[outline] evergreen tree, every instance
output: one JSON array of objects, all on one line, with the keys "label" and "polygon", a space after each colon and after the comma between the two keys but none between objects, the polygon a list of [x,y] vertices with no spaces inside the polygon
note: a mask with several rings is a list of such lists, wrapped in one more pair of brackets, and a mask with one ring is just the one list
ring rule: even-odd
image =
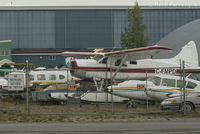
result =
[{"label": "evergreen tree", "polygon": [[128,28],[125,28],[125,32],[122,32],[121,37],[121,45],[123,49],[127,49],[134,48],[143,47],[147,46],[147,43],[148,39],[149,38],[145,37],[144,32],[146,28],[146,27],[142,22],[143,17],[142,15],[142,11],[139,6],[137,2],[136,1],[134,8],[130,9],[128,9],[128,19],[129,25],[128,23]]}]

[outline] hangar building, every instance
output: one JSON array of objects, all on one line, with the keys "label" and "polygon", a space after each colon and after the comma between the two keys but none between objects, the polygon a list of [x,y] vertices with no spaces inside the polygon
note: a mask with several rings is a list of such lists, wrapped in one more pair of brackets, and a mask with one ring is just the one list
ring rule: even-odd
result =
[{"label": "hangar building", "polygon": [[[88,48],[120,48],[120,39],[121,33],[128,24],[127,17],[127,9],[133,7],[136,0],[10,0],[0,0],[0,40],[12,40],[12,51],[13,55],[12,58],[14,62],[24,62],[28,59],[30,63],[34,63],[38,66],[44,66],[48,67],[64,65],[64,57],[60,56],[59,53],[67,50],[74,50],[81,51]],[[145,33],[149,38],[148,45],[154,45],[171,32],[183,25],[200,18],[200,0],[137,0],[139,5],[143,11],[143,21],[147,28]]]}]

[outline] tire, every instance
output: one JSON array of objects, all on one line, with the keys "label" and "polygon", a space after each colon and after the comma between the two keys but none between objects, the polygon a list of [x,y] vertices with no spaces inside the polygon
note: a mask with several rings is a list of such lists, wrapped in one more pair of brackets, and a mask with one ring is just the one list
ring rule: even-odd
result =
[{"label": "tire", "polygon": [[134,103],[132,101],[128,101],[127,106],[125,107],[130,108],[134,108]]},{"label": "tire", "polygon": [[[194,111],[195,109],[192,103],[190,102],[186,102],[185,107],[186,105],[186,112],[188,113]],[[184,103],[182,103],[181,110],[184,111]]]}]

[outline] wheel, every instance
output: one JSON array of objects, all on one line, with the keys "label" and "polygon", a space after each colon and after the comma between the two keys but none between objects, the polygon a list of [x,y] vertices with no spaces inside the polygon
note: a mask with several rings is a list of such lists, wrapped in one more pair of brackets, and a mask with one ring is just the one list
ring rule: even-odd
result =
[{"label": "wheel", "polygon": [[134,103],[130,100],[129,102],[128,100],[127,107],[128,108],[134,108]]},{"label": "wheel", "polygon": [[[194,107],[192,103],[190,102],[186,102],[185,106],[186,108],[186,112],[188,112],[188,113],[192,111],[194,111]],[[184,102],[181,107],[181,110],[184,111]]]}]

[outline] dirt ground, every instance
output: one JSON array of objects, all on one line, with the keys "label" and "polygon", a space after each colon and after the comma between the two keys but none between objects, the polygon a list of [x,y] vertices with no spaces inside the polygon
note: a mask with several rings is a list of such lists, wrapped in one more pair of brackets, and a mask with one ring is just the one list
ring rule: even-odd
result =
[{"label": "dirt ground", "polygon": [[88,104],[84,104],[73,106],[50,104],[43,105],[45,104],[36,103],[30,102],[30,113],[26,112],[26,104],[24,100],[17,102],[15,100],[5,99],[0,99],[0,122],[109,122],[118,121],[123,122],[141,120],[166,120],[190,118],[200,118],[200,111],[198,110],[194,112],[190,113],[186,115],[183,115],[183,112],[161,112],[158,105],[149,105],[147,110],[147,105],[136,105],[135,108],[127,108],[125,103],[117,104],[111,105],[113,104],[94,105]]}]

